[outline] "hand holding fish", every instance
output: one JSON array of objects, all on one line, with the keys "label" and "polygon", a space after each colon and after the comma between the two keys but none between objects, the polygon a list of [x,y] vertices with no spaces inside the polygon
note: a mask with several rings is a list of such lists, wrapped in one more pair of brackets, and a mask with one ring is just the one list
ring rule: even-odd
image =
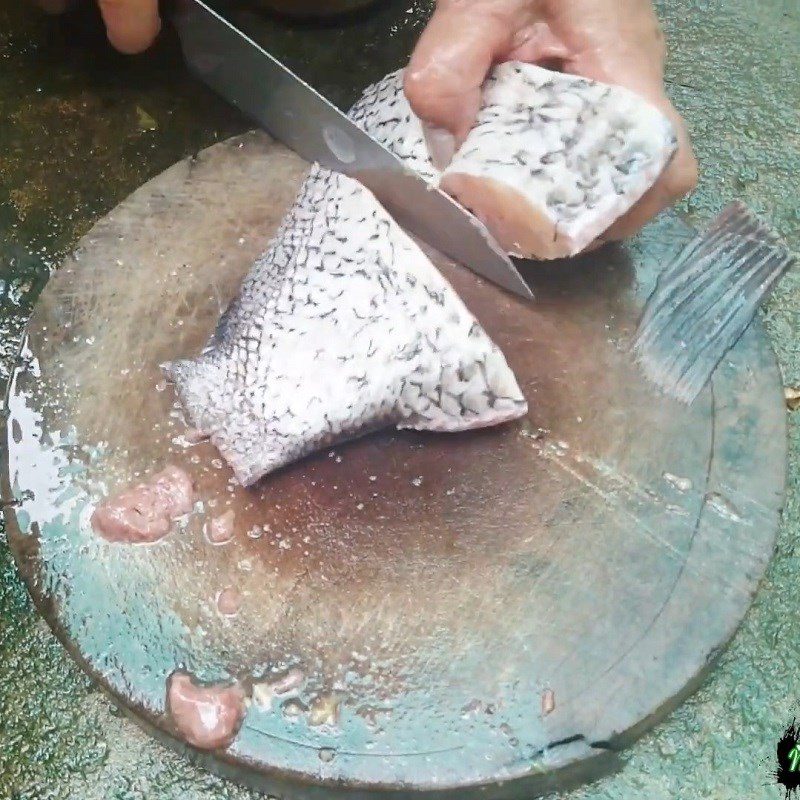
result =
[{"label": "hand holding fish", "polygon": [[481,102],[481,87],[490,68],[498,62],[522,61],[629,88],[657,107],[674,123],[680,145],[674,159],[646,195],[604,234],[603,239],[621,239],[633,234],[650,219],[691,191],[697,183],[697,166],[685,124],[664,91],[665,42],[651,0],[438,0],[437,9],[419,41],[405,74],[405,90],[412,108],[426,122],[426,138],[435,161],[444,165],[472,127]]}]

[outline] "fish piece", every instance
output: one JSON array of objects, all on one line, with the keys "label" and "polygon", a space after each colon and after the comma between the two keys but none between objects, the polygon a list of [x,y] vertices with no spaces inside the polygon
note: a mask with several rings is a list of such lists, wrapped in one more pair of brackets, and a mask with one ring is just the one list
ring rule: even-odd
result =
[{"label": "fish piece", "polygon": [[341,698],[337,693],[326,693],[317,697],[310,703],[308,713],[308,724],[313,727],[322,726],[337,726],[340,718]]},{"label": "fish piece", "polygon": [[164,537],[170,532],[173,520],[190,512],[194,502],[194,491],[191,478],[185,471],[173,465],[168,465],[164,470],[154,475],[152,479],[107,499],[96,507],[91,519],[91,524],[95,532],[107,541],[121,543],[151,543]]},{"label": "fish piece", "polygon": [[266,254],[255,265],[203,353],[196,358],[173,362],[163,366],[193,426],[207,432],[242,484],[248,487],[261,477],[316,450],[388,426],[438,431],[455,431],[494,425],[525,415],[528,406],[503,355],[427,257],[359,182],[315,165]]},{"label": "fish piece", "polygon": [[422,123],[412,110],[403,90],[403,70],[397,70],[389,74],[380,81],[367,87],[360,98],[352,107],[348,115],[358,126],[402,160],[428,182],[437,184],[442,174],[433,164],[425,141]]},{"label": "fish piece", "polygon": [[210,750],[228,747],[237,734],[246,714],[245,693],[238,684],[228,685],[220,684],[202,685],[186,672],[176,671],[167,680],[167,709],[175,727],[186,742],[201,749]]},{"label": "fish piece", "polygon": [[635,204],[657,179],[677,150],[677,138],[671,122],[654,106],[627,89],[518,62],[508,62],[495,67],[483,88],[483,105],[471,132],[444,172],[437,171],[430,158],[421,123],[411,109],[402,89],[402,71],[395,71],[367,89],[350,113],[356,123],[430,182],[436,183],[480,219],[511,255],[542,259],[564,257],[578,254]]},{"label": "fish piece", "polygon": [[659,110],[629,90],[515,61],[496,66],[484,86],[482,108],[470,133],[442,175],[440,186],[481,219],[509,254],[531,258],[550,259],[575,255],[587,247],[649,190],[676,152],[677,140],[673,125]]},{"label": "fish piece", "polygon": [[[454,431],[498,424],[526,414],[527,406],[505,359],[431,263],[365,188],[351,179],[315,165],[268,252],[256,264],[201,356],[164,365],[192,424],[209,435],[244,486],[313,451],[385,426]],[[479,215],[512,253],[547,258],[577,253],[590,243],[651,186],[676,149],[676,138],[666,117],[629,91],[513,62],[498,66],[484,85],[484,105],[473,131],[441,178],[442,187]],[[349,116],[431,182],[441,179],[430,159],[419,122],[402,91],[402,72],[396,71],[367,89]]]},{"label": "fish piece", "polygon": [[208,524],[206,530],[206,535],[209,542],[215,545],[219,545],[227,543],[234,537],[235,531],[235,513],[231,508],[213,519]]},{"label": "fish piece", "polygon": [[283,674],[270,680],[253,684],[253,698],[257,705],[265,709],[270,709],[273,699],[295,693],[304,685],[306,677],[301,669],[294,667]]}]

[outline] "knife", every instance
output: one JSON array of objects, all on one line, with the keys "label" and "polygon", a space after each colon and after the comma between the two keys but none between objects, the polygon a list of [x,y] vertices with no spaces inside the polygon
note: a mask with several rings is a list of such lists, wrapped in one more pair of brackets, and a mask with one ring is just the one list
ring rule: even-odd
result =
[{"label": "knife", "polygon": [[212,89],[303,158],[355,178],[370,190],[399,223],[432,247],[490,281],[527,299],[533,299],[533,294],[509,258],[480,222],[446,194],[426,181],[388,150],[355,125],[348,117],[241,31],[200,0],[183,0],[172,16],[188,67]]}]

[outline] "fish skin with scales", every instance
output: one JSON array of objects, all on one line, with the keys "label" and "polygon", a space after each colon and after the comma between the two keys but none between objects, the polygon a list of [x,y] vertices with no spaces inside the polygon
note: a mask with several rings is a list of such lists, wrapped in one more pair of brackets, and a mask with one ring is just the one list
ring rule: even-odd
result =
[{"label": "fish skin with scales", "polygon": [[580,253],[622,216],[651,188],[676,154],[678,143],[674,125],[659,109],[630,90],[520,62],[506,62],[495,67],[483,87],[483,103],[473,128],[444,171],[436,168],[428,152],[421,123],[412,110],[402,89],[403,73],[397,70],[366,89],[349,114],[363,130],[397,155],[425,179],[445,190],[478,217],[510,255],[537,260],[568,257]]},{"label": "fish skin with scales", "polygon": [[[314,164],[266,253],[258,259],[201,355],[163,365],[191,424],[210,438],[244,486],[319,449],[386,427],[436,431],[460,431],[498,425],[526,415],[528,405],[504,356],[419,246],[403,231],[369,191],[353,179]],[[420,120],[414,115],[402,90],[402,71],[396,71],[366,89],[349,113],[350,118],[432,184],[444,176],[430,161]],[[513,172],[502,175],[513,183]]]},{"label": "fish skin with scales", "polygon": [[510,62],[497,66],[483,88],[483,105],[472,129],[439,180],[440,187],[474,213],[511,255],[539,260],[575,256],[595,241],[651,188],[678,150],[678,140],[673,124],[659,109],[626,88],[604,84],[578,76],[553,72],[534,65]]},{"label": "fish skin with scales", "polygon": [[245,280],[239,294],[224,313],[209,344],[198,357],[164,365],[191,423],[207,434],[245,487],[269,473],[321,448],[388,426],[436,431],[454,431],[491,426],[525,415],[528,406],[504,356],[421,249],[393,220],[368,190],[352,179],[315,165],[273,242]]}]

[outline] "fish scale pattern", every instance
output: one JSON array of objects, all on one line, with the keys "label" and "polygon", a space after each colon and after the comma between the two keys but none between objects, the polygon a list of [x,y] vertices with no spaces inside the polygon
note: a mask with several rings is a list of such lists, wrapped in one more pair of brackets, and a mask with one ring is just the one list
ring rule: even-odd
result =
[{"label": "fish scale pattern", "polygon": [[431,161],[425,141],[421,122],[413,112],[403,90],[402,69],[389,74],[382,80],[368,87],[349,112],[350,118],[371,136],[389,149],[425,179],[433,183],[438,182],[440,174]]},{"label": "fish scale pattern", "polygon": [[211,438],[242,484],[249,485],[270,472],[322,447],[390,425],[421,430],[454,431],[497,424],[524,415],[528,407],[506,360],[432,263],[363,186],[347,177],[315,165],[267,252],[254,266],[201,356],[164,365],[192,424]]},{"label": "fish scale pattern", "polygon": [[[193,425],[209,436],[244,485],[315,450],[384,426],[450,431],[494,425],[525,414],[528,408],[507,362],[432,263],[363,186],[346,177],[315,165],[265,255],[257,261],[200,357],[169,363],[165,368]],[[531,226],[555,248],[582,249],[650,186],[675,148],[674,132],[662,114],[628,91],[514,62],[497,67],[487,82],[477,124],[443,176],[431,165],[421,125],[405,98],[400,70],[367,88],[350,112],[350,118],[431,182],[454,180],[457,197],[465,175],[475,178],[464,204],[472,209],[476,193],[502,211],[499,228],[507,221],[507,205],[521,207],[524,226]]]},{"label": "fish scale pattern", "polygon": [[511,62],[497,66],[483,88],[483,104],[472,130],[441,177],[441,185],[486,222],[510,253],[527,257],[548,258],[575,255],[589,245],[644,195],[657,179],[677,150],[677,138],[672,124],[661,111],[627,89],[545,69],[529,64]]}]

